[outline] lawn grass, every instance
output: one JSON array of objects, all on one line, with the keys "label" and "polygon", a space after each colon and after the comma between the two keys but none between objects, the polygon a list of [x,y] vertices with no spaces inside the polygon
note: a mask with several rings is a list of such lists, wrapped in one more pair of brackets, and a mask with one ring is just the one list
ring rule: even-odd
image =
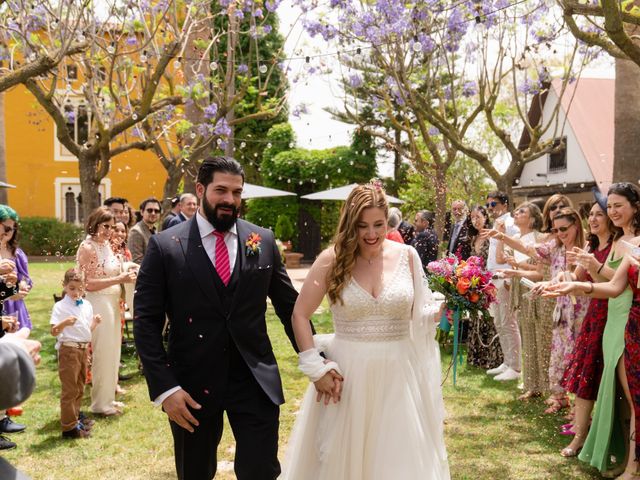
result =
[{"label": "lawn grass", "polygon": [[[103,480],[114,479],[175,479],[171,436],[164,414],[150,404],[144,380],[139,374],[122,384],[129,392],[121,399],[127,403],[124,416],[98,421],[89,440],[70,441],[61,439],[59,428],[59,389],[53,337],[49,335],[48,321],[53,302],[52,293],[59,293],[62,274],[69,264],[55,263],[31,264],[35,287],[27,301],[34,323],[33,337],[43,342],[42,362],[38,368],[36,391],[24,406],[26,411],[18,420],[28,425],[26,432],[10,437],[19,444],[17,449],[3,453],[4,457],[37,480],[70,478]],[[541,414],[543,407],[541,400],[523,404],[515,399],[518,393],[512,381],[507,385],[490,380],[482,370],[462,365],[458,372],[458,385],[454,389],[450,375],[445,383],[444,394],[448,415],[446,437],[452,476],[455,480],[551,479],[555,480],[600,478],[597,472],[574,459],[564,459],[557,453],[570,439],[558,434],[558,426],[564,422],[560,416],[547,417]],[[297,370],[297,359],[276,317],[270,312],[268,326],[282,375],[287,401],[281,411],[281,457],[284,451],[300,400],[308,383]],[[236,478],[230,469],[233,458],[233,440],[227,426],[219,450],[220,471],[217,477],[224,480]],[[331,329],[330,316],[325,312],[313,319],[319,332],[325,332]],[[127,372],[136,372],[136,360],[129,351],[124,356]],[[443,368],[447,366],[450,356],[444,353]],[[88,411],[88,388],[85,397],[85,407]]]}]

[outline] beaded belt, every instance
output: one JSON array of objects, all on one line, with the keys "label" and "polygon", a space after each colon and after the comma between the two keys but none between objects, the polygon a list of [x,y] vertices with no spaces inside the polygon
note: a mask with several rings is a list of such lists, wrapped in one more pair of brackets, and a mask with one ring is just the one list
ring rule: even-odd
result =
[{"label": "beaded belt", "polygon": [[83,349],[87,349],[89,346],[90,342],[80,342],[66,341],[61,343],[62,346],[65,346],[73,348]]}]

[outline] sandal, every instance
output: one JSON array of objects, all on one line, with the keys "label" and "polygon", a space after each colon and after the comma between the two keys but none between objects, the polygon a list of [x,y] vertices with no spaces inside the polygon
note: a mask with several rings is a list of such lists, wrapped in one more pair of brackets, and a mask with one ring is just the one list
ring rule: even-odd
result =
[{"label": "sandal", "polygon": [[568,397],[553,397],[549,398],[554,400],[553,401],[548,408],[544,410],[544,414],[553,414],[557,413],[565,408],[569,407],[570,403]]},{"label": "sandal", "polygon": [[581,446],[576,449],[569,447],[565,447],[565,448],[561,450],[560,455],[563,457],[567,458],[571,457],[575,457],[579,454],[583,447]]}]

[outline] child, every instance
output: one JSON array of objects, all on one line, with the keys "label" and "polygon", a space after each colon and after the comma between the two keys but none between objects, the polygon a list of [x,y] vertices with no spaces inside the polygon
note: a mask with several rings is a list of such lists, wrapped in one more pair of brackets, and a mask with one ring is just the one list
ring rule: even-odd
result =
[{"label": "child", "polygon": [[66,438],[85,438],[90,436],[89,432],[94,422],[80,415],[80,408],[83,396],[87,367],[87,353],[91,338],[91,333],[100,321],[100,315],[93,315],[93,308],[87,300],[83,300],[84,286],[80,272],[74,269],[70,269],[65,272],[63,283],[63,298],[55,304],[51,317],[51,334],[57,337],[58,361],[59,375],[61,382],[61,399],[60,397],[62,436]]}]

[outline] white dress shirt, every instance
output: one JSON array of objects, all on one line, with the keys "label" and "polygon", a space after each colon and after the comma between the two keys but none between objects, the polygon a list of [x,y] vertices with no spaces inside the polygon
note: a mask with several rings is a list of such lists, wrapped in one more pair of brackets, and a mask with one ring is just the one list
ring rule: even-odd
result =
[{"label": "white dress shirt", "polygon": [[85,298],[79,306],[70,296],[65,296],[63,299],[55,303],[51,316],[50,324],[54,326],[57,325],[67,318],[72,316],[76,318],[76,322],[72,325],[68,326],[61,331],[58,336],[55,348],[59,350],[59,345],[63,342],[76,342],[83,343],[90,342],[92,337],[91,332],[91,325],[93,317],[93,309],[91,303]]},{"label": "white dress shirt", "polygon": [[[212,263],[215,268],[215,247],[217,239],[212,233],[216,230],[198,209],[196,219],[203,246]],[[232,274],[235,266],[238,250],[238,238],[236,224],[234,223],[232,227],[223,235],[229,256],[230,274]],[[164,400],[177,391],[181,389],[181,386],[176,386],[158,396],[153,403],[157,406],[161,406]]]},{"label": "white dress shirt", "polygon": [[[490,240],[487,264],[487,270],[494,272],[499,269],[508,269],[511,267],[507,264],[498,264],[496,260],[497,246],[498,240],[493,236]],[[493,222],[503,221],[505,226],[505,234],[509,236],[514,236],[520,233],[518,228],[514,224],[514,219],[508,211]]]}]

